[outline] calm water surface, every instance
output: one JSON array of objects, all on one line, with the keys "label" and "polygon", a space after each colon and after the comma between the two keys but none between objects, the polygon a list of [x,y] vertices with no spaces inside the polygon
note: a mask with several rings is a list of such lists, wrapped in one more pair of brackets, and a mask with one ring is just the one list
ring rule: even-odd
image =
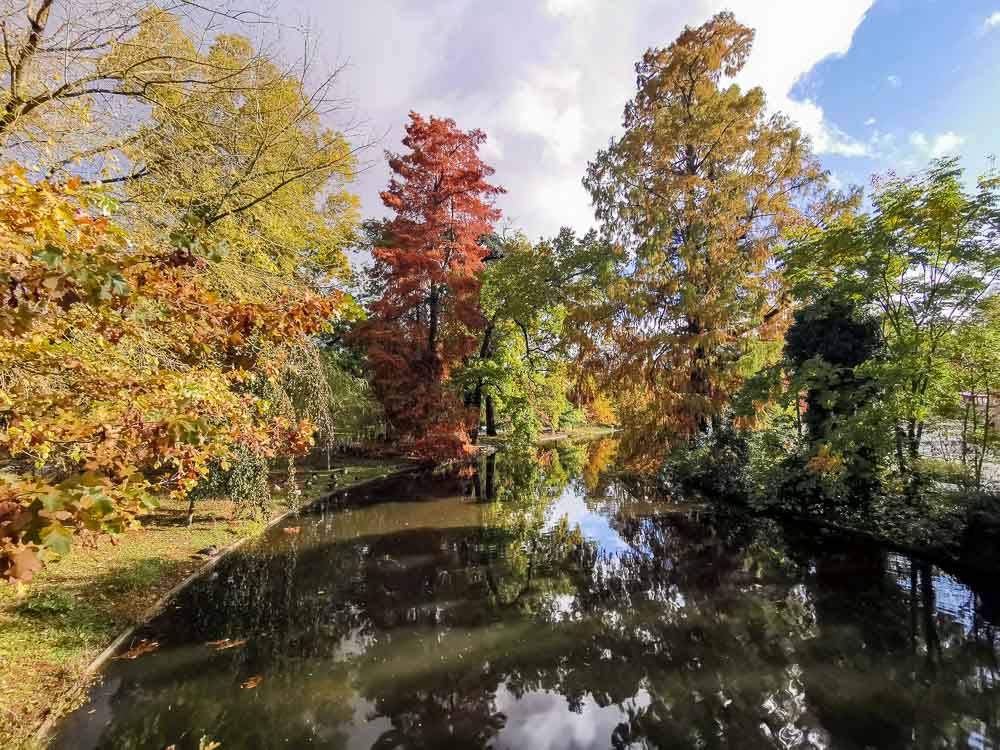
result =
[{"label": "calm water surface", "polygon": [[[544,451],[537,461],[505,454],[462,476],[391,481],[331,500],[284,524],[301,528],[293,536],[278,529],[227,560],[136,637],[158,642],[158,649],[137,659],[112,661],[88,703],[62,723],[55,748],[198,748],[203,737],[221,743],[221,750],[248,748],[602,748],[995,748],[1000,746],[1000,647],[999,584],[976,590],[932,566],[885,550],[825,541],[766,522],[647,501],[603,470],[615,447],[606,441]],[[222,639],[246,643],[219,650]]]}]

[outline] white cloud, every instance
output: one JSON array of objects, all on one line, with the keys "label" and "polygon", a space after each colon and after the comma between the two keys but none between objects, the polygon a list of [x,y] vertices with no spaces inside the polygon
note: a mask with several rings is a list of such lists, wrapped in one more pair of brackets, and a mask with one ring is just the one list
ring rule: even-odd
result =
[{"label": "white cloud", "polygon": [[952,131],[948,131],[937,134],[933,138],[929,138],[923,133],[919,131],[913,131],[909,138],[909,144],[930,158],[938,158],[955,153],[966,139]]},{"label": "white cloud", "polygon": [[877,121],[875,117],[869,117],[864,121],[864,125],[869,127],[875,125]]},{"label": "white cloud", "polygon": [[[813,141],[816,152],[858,157],[873,154],[872,141],[855,139],[831,122],[817,101],[792,97],[796,83],[825,58],[846,53],[873,0],[839,0],[835,3],[807,3],[800,0],[696,0],[671,4],[658,0],[510,0],[506,3],[485,4],[462,0],[429,0],[416,4],[401,0],[281,0],[282,13],[314,17],[326,49],[334,50],[351,63],[345,75],[359,112],[373,134],[385,136],[381,146],[397,151],[408,110],[454,118],[461,128],[482,128],[489,137],[482,154],[497,170],[495,181],[509,190],[500,202],[506,216],[532,236],[554,233],[564,223],[584,231],[593,221],[589,198],[580,184],[588,160],[620,130],[622,109],[635,90],[634,65],[648,46],[669,46],[686,24],[699,25],[719,10],[731,9],[740,22],[757,29],[754,50],[738,81],[742,86],[762,86],[770,109],[787,113]],[[388,179],[388,169],[373,150],[374,166],[362,175],[359,187],[366,214],[382,211],[378,195]]]},{"label": "white cloud", "polygon": [[486,142],[481,145],[479,152],[483,159],[490,164],[494,164],[500,161],[503,157],[504,151],[502,142],[495,136],[487,136]]},{"label": "white cloud", "polygon": [[1000,11],[996,11],[987,17],[984,21],[982,27],[982,32],[988,32],[1000,26]]},{"label": "white cloud", "polygon": [[505,108],[506,124],[523,134],[538,136],[544,141],[546,152],[562,164],[568,164],[580,156],[584,138],[584,116],[579,103],[579,72],[568,69],[539,68],[530,72],[527,78],[519,81],[510,95]]},{"label": "white cloud", "polygon": [[868,140],[873,152],[881,156],[885,156],[887,152],[892,152],[895,148],[895,136],[893,133],[885,132],[875,129]]},{"label": "white cloud", "polygon": [[931,156],[936,158],[950,154],[955,153],[960,146],[964,143],[965,138],[956,134],[952,130],[944,133],[937,135],[931,145]]},{"label": "white cloud", "polygon": [[778,108],[792,118],[805,134],[810,137],[815,151],[820,154],[828,153],[849,157],[869,156],[870,152],[868,145],[851,137],[835,126],[826,121],[822,108],[811,100],[795,100],[785,96]]},{"label": "white cloud", "polygon": [[731,6],[739,21],[757,29],[754,48],[746,67],[739,77],[740,83],[763,86],[771,108],[788,114],[812,140],[816,152],[849,156],[863,156],[869,153],[867,145],[852,138],[827,120],[821,107],[810,99],[800,100],[791,98],[791,92],[796,83],[822,60],[832,56],[842,56],[848,52],[854,33],[873,4],[873,0],[840,0],[835,3],[804,3],[798,0],[745,0],[731,3],[712,2],[712,11]]},{"label": "white cloud", "polygon": [[586,0],[545,0],[544,4],[544,8],[547,13],[554,16],[565,15],[570,15],[581,10],[582,7]]},{"label": "white cloud", "polygon": [[898,88],[902,86],[902,82],[900,78],[893,74],[889,74],[886,79],[889,85],[894,88]]}]

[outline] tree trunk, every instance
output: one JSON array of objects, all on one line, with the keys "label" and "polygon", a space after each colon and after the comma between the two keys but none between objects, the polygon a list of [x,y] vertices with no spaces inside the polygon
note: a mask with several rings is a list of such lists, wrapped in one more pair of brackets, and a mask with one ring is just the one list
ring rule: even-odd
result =
[{"label": "tree trunk", "polygon": [[983,438],[982,449],[980,450],[976,459],[975,476],[975,484],[977,490],[981,489],[982,483],[982,475],[983,465],[990,437],[991,417],[991,395],[988,389],[985,398],[985,406],[983,426]]},{"label": "tree trunk", "polygon": [[495,409],[493,397],[490,395],[486,395],[486,431],[488,436],[496,436],[497,434],[495,419]]},{"label": "tree trunk", "polygon": [[480,380],[471,394],[467,394],[465,405],[474,415],[469,433],[470,440],[473,445],[477,445],[480,426],[480,422],[482,402],[482,381]]},{"label": "tree trunk", "polygon": [[904,447],[905,433],[902,427],[897,423],[894,428],[895,432],[895,447],[899,469],[901,474],[907,474],[908,466],[905,456]]},{"label": "tree trunk", "polygon": [[494,499],[495,495],[495,469],[496,457],[495,453],[491,453],[486,460],[486,482],[485,495],[487,500],[490,501]]},{"label": "tree trunk", "polygon": [[428,352],[432,354],[436,351],[436,343],[438,330],[439,308],[440,301],[438,291],[436,286],[432,285],[429,297],[429,317],[428,340]]},{"label": "tree trunk", "polygon": [[[697,343],[692,354],[691,370],[689,379],[691,395],[708,400],[710,390],[706,363],[706,353],[702,343]],[[707,434],[710,430],[711,426],[709,411],[705,404],[697,403],[695,416],[696,434],[691,437]],[[688,329],[692,335],[699,336],[705,332],[705,328],[699,320],[689,320]]]},{"label": "tree trunk", "polygon": [[[483,380],[479,379],[473,392],[466,394],[465,403],[466,407],[475,411],[475,418],[470,433],[470,439],[473,444],[477,444],[479,432],[482,402]],[[484,329],[482,342],[479,354],[479,360],[484,361],[491,356],[494,327],[494,320],[489,320]]]},{"label": "tree trunk", "polygon": [[911,464],[918,457],[919,445],[919,441],[917,429],[917,418],[909,418],[907,425],[907,448]]},{"label": "tree trunk", "polygon": [[963,466],[967,468],[968,448],[969,443],[968,436],[968,432],[970,416],[971,401],[967,401],[965,405],[962,428],[961,439],[961,462]]}]

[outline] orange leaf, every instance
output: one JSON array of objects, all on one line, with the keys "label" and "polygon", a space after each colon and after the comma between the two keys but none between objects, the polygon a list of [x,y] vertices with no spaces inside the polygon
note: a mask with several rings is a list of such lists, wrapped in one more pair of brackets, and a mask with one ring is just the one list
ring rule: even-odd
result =
[{"label": "orange leaf", "polygon": [[143,639],[135,646],[123,654],[113,658],[117,659],[134,660],[145,654],[155,651],[159,647],[159,643],[155,641],[151,642]]},{"label": "orange leaf", "polygon": [[220,640],[207,642],[206,645],[211,647],[218,651],[241,647],[247,644],[247,639],[231,640],[227,638]]}]

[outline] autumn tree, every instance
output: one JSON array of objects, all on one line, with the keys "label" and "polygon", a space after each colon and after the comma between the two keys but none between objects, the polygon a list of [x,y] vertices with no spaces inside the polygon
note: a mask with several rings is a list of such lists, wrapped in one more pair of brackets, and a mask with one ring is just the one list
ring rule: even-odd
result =
[{"label": "autumn tree", "polygon": [[453,120],[411,114],[403,143],[408,153],[387,155],[393,175],[381,199],[395,216],[382,227],[380,242],[373,248],[374,263],[369,280],[378,293],[370,307],[371,318],[359,329],[358,338],[366,346],[375,390],[382,403],[395,438],[402,443],[415,442],[415,450],[431,457],[461,453],[467,444],[466,417],[461,400],[448,380],[454,369],[473,352],[484,323],[479,298],[484,259],[489,251],[479,242],[501,215],[493,200],[503,190],[487,181],[494,171],[479,158],[478,150],[487,137],[480,130],[460,131]]},{"label": "autumn tree", "polygon": [[221,298],[209,284],[210,249],[194,246],[181,236],[176,244],[138,244],[104,215],[110,205],[103,196],[82,189],[78,179],[63,186],[33,181],[14,166],[0,180],[0,576],[27,580],[45,559],[65,554],[78,533],[118,533],[133,524],[136,514],[164,496],[185,497],[218,461],[224,465],[240,450],[268,457],[299,453],[310,445],[313,425],[273,410],[258,394],[260,384],[280,378],[281,362],[260,359],[270,346],[295,344],[320,331],[341,307],[340,295],[319,296],[289,288],[269,302]]},{"label": "autumn tree", "polygon": [[637,93],[624,109],[624,132],[589,165],[585,183],[605,232],[625,249],[620,279],[609,288],[606,301],[592,314],[593,362],[621,392],[619,411],[640,454],[709,429],[746,375],[780,353],[782,334],[790,317],[775,251],[787,234],[803,223],[810,198],[818,195],[825,179],[800,132],[781,114],[768,114],[762,89],[743,91],[730,80],[743,68],[751,51],[754,31],[737,23],[731,13],[720,13],[699,28],[687,28],[668,49],[651,48],[636,66]]},{"label": "autumn tree", "polygon": [[198,59],[210,67],[237,70],[227,87],[180,87],[153,109],[145,137],[120,149],[136,176],[121,183],[122,208],[134,226],[154,232],[187,227],[212,237],[213,244],[226,243],[233,262],[286,277],[305,274],[321,282],[349,274],[344,249],[353,242],[358,219],[358,198],[347,190],[358,168],[357,154],[367,143],[352,144],[344,133],[327,126],[340,103],[327,100],[334,73],[317,90],[308,88],[301,75],[291,75],[278,59],[268,59],[245,38],[237,35],[220,35]]},{"label": "autumn tree", "polygon": [[[0,64],[0,149],[40,177],[59,180],[77,175],[87,184],[101,183],[113,188],[134,236],[145,239],[195,227],[213,235],[213,247],[228,243],[234,260],[285,276],[305,270],[321,275],[347,273],[343,248],[352,241],[358,210],[357,198],[345,190],[357,169],[357,152],[367,144],[352,145],[344,133],[328,124],[334,117],[350,125],[343,113],[349,103],[336,94],[338,70],[320,73],[306,36],[302,58],[291,62],[268,50],[267,17],[214,4],[156,3],[145,0],[64,2],[44,0],[37,5],[13,3],[3,9],[0,30],[6,54]],[[257,43],[241,36],[251,20]]]}]

